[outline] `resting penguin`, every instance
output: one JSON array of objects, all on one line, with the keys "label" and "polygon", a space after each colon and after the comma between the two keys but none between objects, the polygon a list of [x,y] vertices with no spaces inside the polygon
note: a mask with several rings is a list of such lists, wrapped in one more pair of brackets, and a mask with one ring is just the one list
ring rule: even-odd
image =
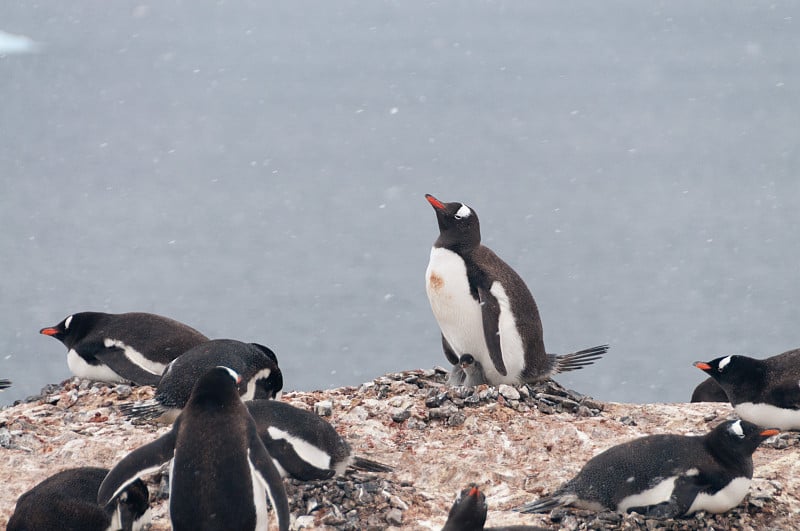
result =
[{"label": "resting penguin", "polygon": [[622,513],[634,511],[647,516],[661,518],[681,517],[699,511],[722,513],[738,505],[748,492],[753,473],[752,454],[763,440],[779,433],[776,429],[762,429],[748,421],[737,420],[723,422],[703,436],[686,436],[671,434],[650,435],[612,447],[589,460],[577,475],[549,496],[514,509],[524,513],[541,512],[568,505],[595,511],[612,510]]},{"label": "resting penguin", "polygon": [[701,402],[729,402],[727,395],[717,382],[712,378],[710,377],[705,380],[696,386],[692,394],[690,402],[694,403]]},{"label": "resting penguin", "polygon": [[156,385],[168,363],[192,347],[208,340],[203,334],[184,324],[166,317],[148,313],[132,313],[112,314],[96,312],[83,312],[70,315],[54,326],[41,329],[39,333],[59,339],[68,348],[67,363],[72,373],[79,377],[100,381],[113,382],[130,381],[140,385]]},{"label": "resting penguin", "polygon": [[7,531],[101,531],[112,530],[137,531],[143,529],[150,521],[148,490],[142,481],[138,480],[129,484],[117,498],[116,503],[105,508],[97,503],[97,492],[109,470],[102,468],[83,467],[65,470],[46,479],[18,498],[15,510],[8,523]]},{"label": "resting penguin", "polygon": [[255,423],[240,398],[237,386],[241,379],[234,371],[226,367],[216,367],[208,371],[198,380],[184,409],[168,433],[156,440],[131,452],[111,470],[99,489],[98,501],[102,506],[113,501],[136,478],[157,471],[160,466],[171,459],[169,506],[170,519],[174,530],[235,530],[240,531],[267,530],[269,518],[266,499],[268,495],[281,531],[289,530],[290,518],[288,502],[281,478],[258,435]]},{"label": "resting penguin", "polygon": [[276,400],[253,400],[245,403],[257,426],[258,434],[282,475],[305,481],[331,478],[335,475],[342,475],[348,467],[371,472],[389,472],[393,468],[365,458],[352,455],[350,446],[329,423],[316,414]]},{"label": "resting penguin", "polygon": [[461,203],[443,203],[431,195],[425,195],[435,211],[440,233],[432,248],[426,274],[426,290],[433,312],[441,330],[444,355],[456,367],[461,355],[470,354],[482,367],[486,380],[489,385],[531,383],[546,379],[554,374],[579,369],[599,359],[608,349],[608,344],[565,355],[547,354],[544,346],[542,326],[537,306],[529,290],[518,274],[491,250],[482,244],[478,217],[474,210]]},{"label": "resting penguin", "polygon": [[484,495],[475,484],[471,486],[461,491],[451,508],[445,525],[441,531],[548,531],[544,528],[535,526],[520,525],[484,528],[487,516],[488,506]]},{"label": "resting penguin", "polygon": [[800,430],[800,349],[795,349],[763,360],[739,355],[720,357],[708,362],[695,362],[695,366],[713,377],[725,392],[736,413],[741,418],[762,426],[774,426],[783,430]]},{"label": "resting penguin", "polygon": [[278,366],[277,358],[273,351],[262,345],[227,339],[216,339],[201,344],[191,349],[172,362],[164,372],[153,399],[134,403],[120,404],[120,410],[123,415],[141,420],[153,420],[161,417],[162,421],[171,422],[185,405],[196,381],[208,370],[218,365],[227,366],[242,376],[242,382],[239,386],[239,392],[243,400],[279,398],[283,383],[282,374]]}]

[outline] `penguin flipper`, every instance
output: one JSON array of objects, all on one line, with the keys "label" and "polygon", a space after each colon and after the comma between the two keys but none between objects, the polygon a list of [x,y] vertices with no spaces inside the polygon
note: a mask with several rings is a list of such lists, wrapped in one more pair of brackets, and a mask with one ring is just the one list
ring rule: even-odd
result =
[{"label": "penguin flipper", "polygon": [[290,527],[290,514],[288,500],[281,475],[278,471],[258,434],[255,422],[250,416],[248,420],[248,446],[249,450],[248,459],[254,472],[253,479],[261,482],[267,493],[273,509],[277,516],[279,531],[288,531]]},{"label": "penguin flipper", "polygon": [[770,398],[769,402],[780,408],[787,409],[800,409],[800,382],[794,379],[781,383],[775,387],[770,393]]},{"label": "penguin flipper", "polygon": [[485,341],[490,354],[490,358],[496,370],[503,376],[507,376],[507,370],[504,364],[502,353],[499,328],[500,309],[500,305],[496,297],[486,288],[481,285],[477,288],[481,310]]},{"label": "penguin flipper", "polygon": [[131,452],[111,469],[98,490],[98,504],[105,507],[110,503],[126,488],[132,483],[141,477],[157,471],[162,464],[173,458],[177,429],[181,420],[178,419],[172,429],[161,437]]},{"label": "penguin flipper", "polygon": [[123,349],[119,347],[107,347],[93,353],[94,357],[106,365],[123,378],[131,381],[139,385],[150,385],[154,386],[158,385],[161,376],[148,371],[130,360]]},{"label": "penguin flipper", "polygon": [[459,356],[455,354],[452,348],[447,341],[443,334],[441,336],[443,350],[446,357],[449,362],[454,365],[457,365],[459,360]]}]

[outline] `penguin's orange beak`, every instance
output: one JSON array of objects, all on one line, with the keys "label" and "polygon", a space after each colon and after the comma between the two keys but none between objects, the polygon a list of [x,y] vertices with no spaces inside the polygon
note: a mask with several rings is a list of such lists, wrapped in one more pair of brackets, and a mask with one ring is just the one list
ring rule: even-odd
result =
[{"label": "penguin's orange beak", "polygon": [[468,496],[472,497],[473,496],[477,497],[478,496],[480,492],[478,488],[475,486],[473,486],[470,491],[469,490]]},{"label": "penguin's orange beak", "polygon": [[46,328],[44,328],[40,330],[40,334],[46,335],[49,336],[53,336],[57,334],[58,330],[54,328],[50,327]]},{"label": "penguin's orange beak", "polygon": [[707,363],[698,361],[693,364],[695,367],[704,371],[710,370],[712,367]]},{"label": "penguin's orange beak", "polygon": [[769,437],[776,435],[779,433],[779,429],[769,429],[762,431],[760,434],[761,436],[766,438]]},{"label": "penguin's orange beak", "polygon": [[429,194],[426,194],[425,197],[430,204],[436,209],[439,210],[443,210],[445,209],[445,205],[440,201],[433,196]]}]

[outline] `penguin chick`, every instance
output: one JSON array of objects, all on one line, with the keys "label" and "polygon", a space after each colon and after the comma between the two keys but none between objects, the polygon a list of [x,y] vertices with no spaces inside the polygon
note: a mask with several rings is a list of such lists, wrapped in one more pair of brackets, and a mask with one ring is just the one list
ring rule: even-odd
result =
[{"label": "penguin chick", "polygon": [[331,478],[335,475],[342,475],[348,467],[359,470],[373,472],[390,472],[393,468],[365,458],[352,455],[350,446],[336,431],[332,425],[316,414],[276,400],[253,400],[245,403],[256,424],[258,434],[282,475],[305,481]]},{"label": "penguin chick", "polygon": [[110,530],[137,531],[143,529],[150,523],[149,497],[148,489],[142,481],[138,480],[128,484],[118,497],[115,503],[105,508],[97,503],[97,492],[109,470],[102,468],[83,467],[64,470],[46,479],[18,498],[15,510],[8,523],[7,531],[103,531]]},{"label": "penguin chick", "polygon": [[204,529],[234,529],[238,531],[268,530],[267,497],[276,514],[279,530],[289,530],[290,518],[288,502],[281,477],[258,435],[255,423],[240,398],[238,387],[242,377],[228,367],[216,367],[209,370],[197,381],[183,410],[168,433],[130,453],[113,468],[102,483],[97,494],[98,503],[105,505],[116,500],[125,487],[139,477],[157,471],[163,463],[171,460],[169,510],[173,531],[184,531]]},{"label": "penguin chick", "polygon": [[[531,293],[521,277],[489,248],[481,244],[480,224],[476,212],[462,202],[443,203],[431,195],[425,195],[427,200],[435,211],[440,233],[432,248],[426,274],[426,290],[433,313],[441,330],[444,355],[456,367],[462,355],[470,353],[481,366],[486,381],[489,385],[531,383],[547,379],[551,375],[578,369],[591,364],[608,352],[608,344],[565,355],[546,354],[539,311]],[[451,381],[458,382],[461,375],[455,374]]]},{"label": "penguin chick", "polygon": [[141,421],[158,419],[165,422],[172,422],[186,403],[195,384],[204,373],[215,366],[228,366],[242,376],[242,382],[239,386],[239,392],[244,401],[256,398],[270,399],[279,397],[283,386],[283,378],[274,352],[265,346],[254,343],[248,343],[227,339],[216,339],[198,345],[171,362],[162,376],[153,399],[133,403],[121,404],[119,408],[124,416]]},{"label": "penguin chick", "polygon": [[39,333],[59,339],[68,349],[67,362],[71,371],[75,376],[99,381],[114,382],[130,381],[139,385],[156,385],[167,364],[192,347],[209,339],[196,330],[180,322],[158,315],[140,312],[116,314],[96,312],[82,312],[70,315],[54,326],[41,329]]},{"label": "penguin chick", "polygon": [[783,430],[800,430],[800,349],[796,349],[765,359],[757,359],[745,356],[734,355],[717,358],[708,362],[695,362],[694,366],[704,371],[716,381],[725,392],[738,416],[747,421],[764,426],[774,426]]},{"label": "penguin chick", "polygon": [[542,512],[567,505],[594,511],[612,510],[622,513],[634,511],[650,517],[663,518],[681,517],[699,511],[723,513],[738,505],[748,492],[753,473],[752,455],[761,442],[779,432],[774,429],[763,430],[754,424],[741,420],[723,422],[703,436],[687,436],[671,434],[650,435],[612,447],[589,460],[577,475],[548,497],[522,505],[514,510],[525,513]]}]

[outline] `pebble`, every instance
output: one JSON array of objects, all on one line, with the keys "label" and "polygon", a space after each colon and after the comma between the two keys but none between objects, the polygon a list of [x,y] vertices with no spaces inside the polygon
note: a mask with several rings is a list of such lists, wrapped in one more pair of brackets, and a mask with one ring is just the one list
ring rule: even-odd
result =
[{"label": "pebble", "polygon": [[520,392],[515,388],[509,385],[505,384],[501,384],[498,388],[499,394],[509,400],[520,400],[521,396]]},{"label": "pebble", "polygon": [[333,408],[332,402],[328,400],[320,401],[314,404],[314,411],[320,416],[326,417],[332,415],[332,406]]}]

